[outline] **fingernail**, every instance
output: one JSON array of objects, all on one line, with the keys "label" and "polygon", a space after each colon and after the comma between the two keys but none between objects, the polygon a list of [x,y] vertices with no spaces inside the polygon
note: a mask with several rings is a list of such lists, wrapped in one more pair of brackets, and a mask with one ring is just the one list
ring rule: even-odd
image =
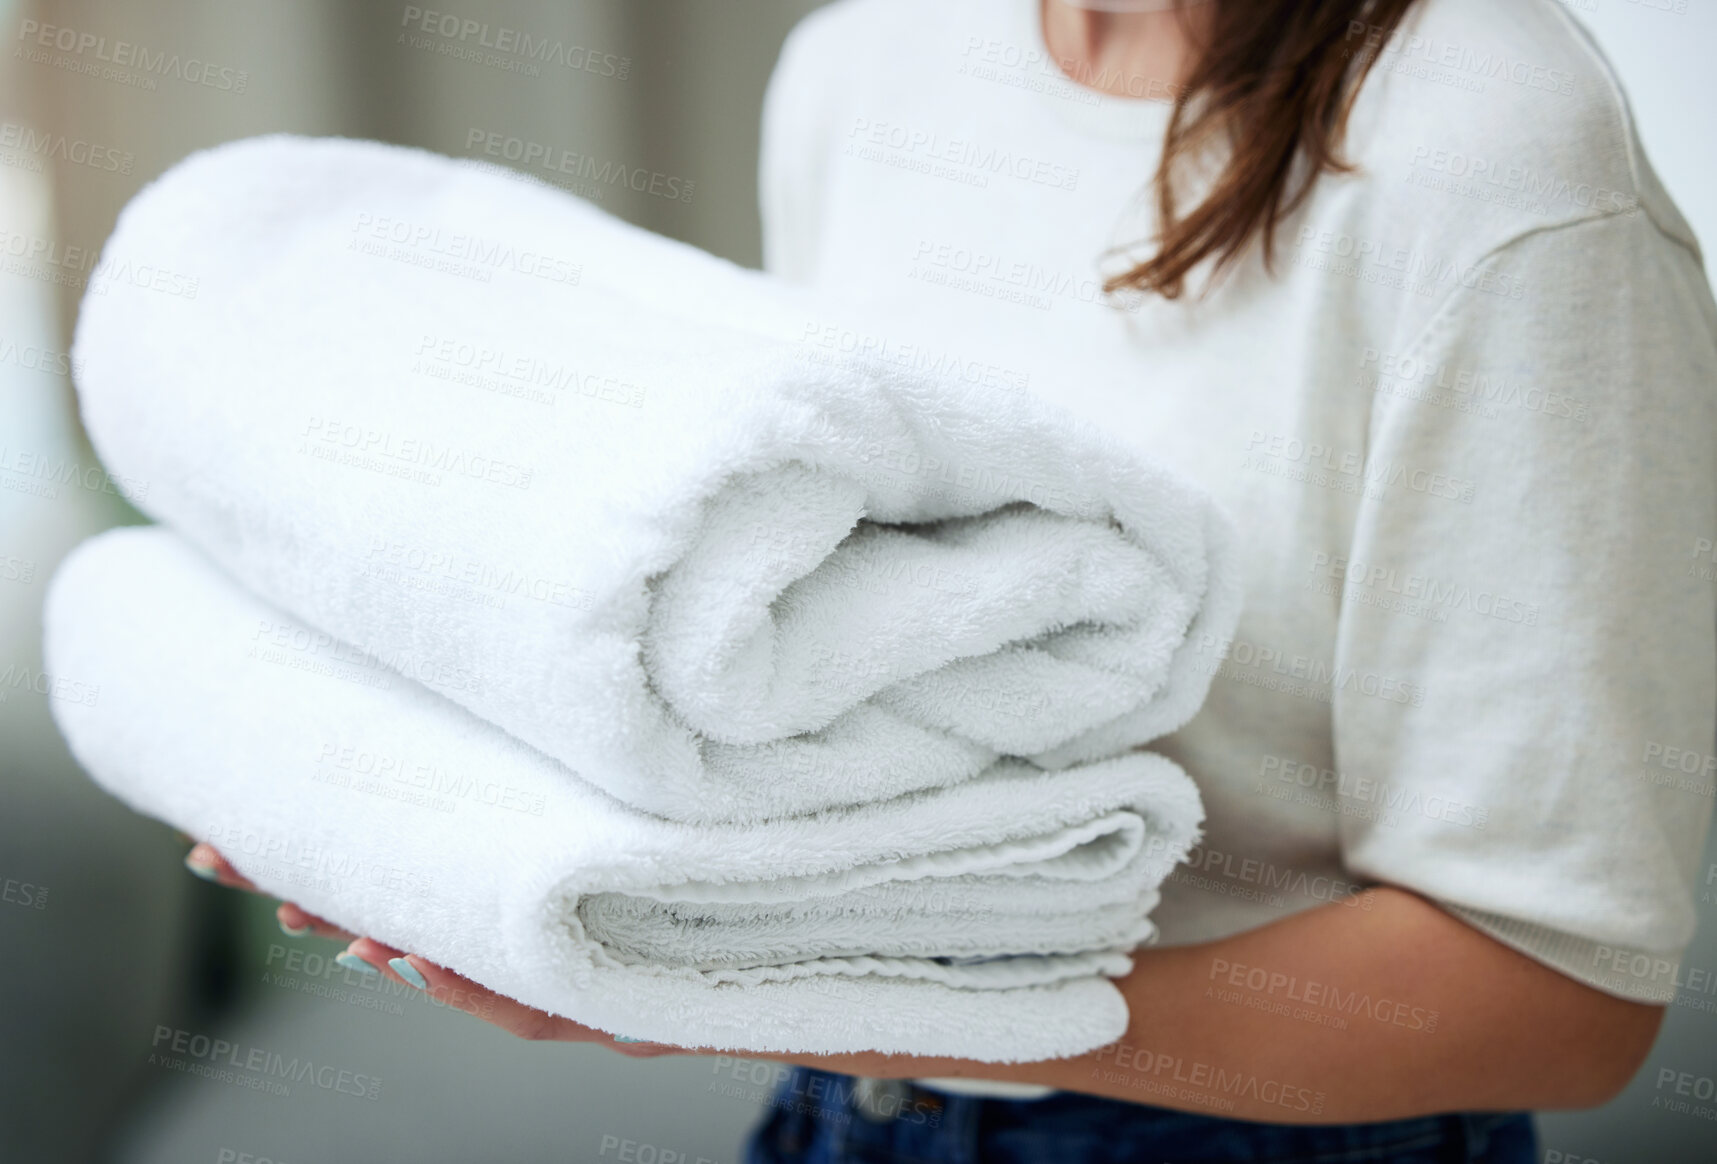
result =
[{"label": "fingernail", "polygon": [[185,867],[192,873],[205,881],[218,882],[219,876],[217,869],[211,864],[193,860],[193,855],[197,850],[187,854],[184,860]]},{"label": "fingernail", "polygon": [[335,962],[346,969],[355,971],[365,975],[374,975],[379,974],[379,970],[367,961],[349,951],[344,951],[334,957]]},{"label": "fingernail", "polygon": [[403,956],[390,959],[388,964],[399,976],[413,986],[419,989],[427,989],[428,984],[423,975]]},{"label": "fingernail", "polygon": [[276,918],[280,928],[286,935],[295,938],[299,938],[307,936],[312,933],[313,929],[312,925],[306,924],[301,927],[293,927],[289,925],[282,919]]}]

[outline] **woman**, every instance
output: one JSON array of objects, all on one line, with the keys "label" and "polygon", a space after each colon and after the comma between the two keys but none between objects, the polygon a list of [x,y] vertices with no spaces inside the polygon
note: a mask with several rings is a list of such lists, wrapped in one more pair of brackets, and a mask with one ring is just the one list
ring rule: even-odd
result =
[{"label": "woman", "polygon": [[[1199,781],[1209,815],[1205,843],[1164,892],[1160,940],[1120,983],[1133,1017],[1122,1042],[1071,1061],[1010,1065],[863,1055],[802,1061],[750,1148],[753,1160],[1534,1160],[1528,1109],[1594,1106],[1619,1092],[1649,1051],[1694,921],[1695,870],[1710,817],[1710,771],[1665,780],[1663,757],[1709,753],[1717,708],[1717,611],[1697,554],[1717,536],[1717,319],[1691,233],[1652,175],[1608,67],[1554,0],[942,0],[842,0],[808,18],[787,43],[766,107],[763,188],[767,265],[780,275],[840,293],[888,318],[883,359],[936,363],[1050,396],[1206,484],[1237,518],[1247,547],[1248,612],[1233,642],[1206,644],[1215,682],[1204,712],[1161,746]],[[355,939],[346,960],[443,993],[474,988],[426,960]],[[577,1024],[502,1003],[495,1021],[525,1037],[613,1042]],[[199,845],[192,868],[240,884],[218,855]],[[336,932],[286,904],[281,924]]]}]

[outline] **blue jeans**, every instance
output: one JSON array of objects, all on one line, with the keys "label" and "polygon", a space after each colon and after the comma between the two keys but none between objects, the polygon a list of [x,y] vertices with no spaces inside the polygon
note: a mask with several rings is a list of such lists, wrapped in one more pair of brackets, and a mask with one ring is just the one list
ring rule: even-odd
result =
[{"label": "blue jeans", "polygon": [[744,1158],[748,1164],[1147,1164],[1243,1161],[1276,1164],[1533,1164],[1538,1154],[1535,1133],[1528,1114],[1455,1114],[1368,1124],[1301,1126],[1244,1122],[1071,1093],[1058,1093],[1033,1102],[951,1096],[902,1082],[876,1083],[796,1067],[774,1096],[771,1112],[753,1133]]}]

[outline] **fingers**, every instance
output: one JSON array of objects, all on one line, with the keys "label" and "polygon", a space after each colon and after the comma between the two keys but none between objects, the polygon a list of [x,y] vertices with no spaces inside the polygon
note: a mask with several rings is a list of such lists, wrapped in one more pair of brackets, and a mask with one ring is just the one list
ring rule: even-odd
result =
[{"label": "fingers", "polygon": [[[193,844],[183,861],[187,869],[200,878],[227,887],[253,892],[259,892],[256,886],[227,861],[217,849],[206,843]],[[356,936],[290,903],[282,903],[275,912],[281,929],[290,937],[314,936],[349,941]]]},{"label": "fingers", "polygon": [[410,955],[369,938],[359,938],[340,957],[351,969],[369,969],[426,991],[433,998],[520,1037],[537,1040],[584,1041],[588,1029],[497,994],[419,955]]},{"label": "fingers", "polygon": [[[425,992],[437,1001],[477,1017],[519,1037],[536,1041],[596,1042],[632,1058],[649,1058],[682,1053],[682,1048],[625,1039],[531,1007],[488,990],[470,980],[414,954],[406,954],[368,938],[359,937],[291,903],[281,903],[275,912],[282,931],[293,937],[313,936],[348,941],[348,948],[334,959],[343,966],[359,973],[383,975]],[[236,870],[213,846],[198,842],[185,857],[186,868],[204,880],[256,893],[256,886]]]},{"label": "fingers", "polygon": [[522,1038],[537,1041],[593,1042],[603,1044],[630,1057],[643,1058],[679,1053],[679,1049],[658,1044],[617,1042],[613,1036],[563,1017],[549,1014],[498,994],[416,954],[407,954],[369,938],[358,938],[336,960],[350,969],[386,976],[426,992],[435,999]]},{"label": "fingers", "polygon": [[226,860],[213,846],[201,842],[194,845],[183,860],[186,868],[200,879],[255,893],[256,887],[233,867]]},{"label": "fingers", "polygon": [[[193,844],[183,861],[187,869],[200,878],[223,886],[251,892],[259,892],[256,886],[227,861],[219,851],[207,843]],[[290,903],[283,903],[276,910],[277,920],[285,934],[294,937],[314,936],[350,941],[354,935]]]},{"label": "fingers", "polygon": [[355,939],[357,935],[306,911],[295,904],[283,902],[276,909],[277,922],[287,935],[295,938],[311,936],[349,942]]}]

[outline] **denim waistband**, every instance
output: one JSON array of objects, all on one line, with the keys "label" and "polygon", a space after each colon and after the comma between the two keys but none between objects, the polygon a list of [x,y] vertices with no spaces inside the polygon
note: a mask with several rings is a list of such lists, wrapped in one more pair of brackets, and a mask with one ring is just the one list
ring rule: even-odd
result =
[{"label": "denim waistband", "polygon": [[771,1113],[754,1133],[746,1157],[750,1164],[876,1164],[906,1160],[919,1164],[1093,1164],[1142,1160],[1199,1164],[1217,1161],[1268,1161],[1274,1164],[1360,1164],[1372,1161],[1405,1164],[1524,1164],[1537,1158],[1536,1142],[1530,1117],[1523,1113],[1459,1113],[1376,1123],[1325,1125],[1288,1125],[1235,1120],[1065,1092],[1031,1101],[955,1096],[896,1080],[869,1080],[795,1067],[776,1092]]}]

